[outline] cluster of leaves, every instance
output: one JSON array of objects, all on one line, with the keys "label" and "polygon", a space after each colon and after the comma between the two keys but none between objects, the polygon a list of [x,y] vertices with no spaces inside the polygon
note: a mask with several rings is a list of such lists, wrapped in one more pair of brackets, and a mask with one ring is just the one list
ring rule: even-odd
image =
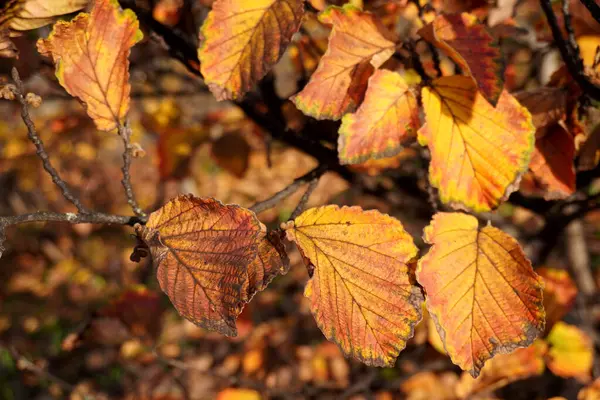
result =
[{"label": "cluster of leaves", "polygon": [[[244,306],[278,274],[285,274],[289,267],[284,239],[296,243],[311,277],[305,289],[314,318],[325,336],[338,344],[343,353],[373,366],[392,366],[421,319],[424,301],[444,348],[453,362],[476,378],[489,358],[531,345],[546,329],[541,280],[515,238],[490,225],[480,227],[477,217],[461,212],[438,212],[424,230],[424,241],[431,246],[423,257],[399,220],[377,211],[331,205],[308,209],[270,233],[251,210],[206,198],[179,195],[151,214],[145,224],[135,226],[140,243],[131,257],[138,259],[150,252],[161,288],[182,316],[207,329],[234,337],[237,332],[235,323]],[[395,156],[415,138],[430,152],[429,180],[447,209],[481,212],[494,210],[518,187],[522,178],[529,170],[531,187],[550,198],[563,198],[573,193],[577,97],[572,95],[574,84],[563,69],[556,74],[547,88],[513,95],[504,88],[504,67],[497,36],[470,13],[433,15],[416,36],[447,56],[463,74],[426,68],[413,50],[415,38],[398,38],[376,15],[347,4],[342,7],[330,6],[319,12],[319,22],[331,27],[327,50],[304,88],[290,99],[302,113],[317,119],[340,120],[338,151],[340,163],[351,164]],[[38,51],[54,60],[58,80],[68,93],[80,99],[99,130],[108,131],[121,128],[129,108],[129,51],[142,37],[135,13],[121,9],[116,0],[94,0],[90,13],[80,12],[73,20],[56,22],[49,37],[38,42]],[[305,0],[216,0],[201,29],[198,56],[205,81],[218,100],[239,100],[273,68],[304,21]],[[9,44],[10,33],[35,28],[53,21],[46,15],[20,6],[36,3],[15,1],[6,5],[0,39]],[[59,1],[52,16],[80,10],[87,2]],[[15,55],[7,43],[5,54]]]}]

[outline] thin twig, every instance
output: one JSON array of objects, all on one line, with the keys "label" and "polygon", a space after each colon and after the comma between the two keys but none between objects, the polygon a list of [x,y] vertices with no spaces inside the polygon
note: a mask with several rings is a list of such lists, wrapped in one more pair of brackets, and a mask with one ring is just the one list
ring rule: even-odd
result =
[{"label": "thin twig", "polygon": [[579,65],[578,68],[582,70],[584,69],[583,60],[581,59],[579,46],[576,40],[575,33],[572,24],[571,16],[569,10],[570,0],[563,0],[562,8],[564,25],[568,36],[569,46],[573,53],[572,56]]},{"label": "thin twig", "polygon": [[551,0],[540,0],[541,7],[545,14],[555,42],[558,48],[570,74],[584,92],[591,97],[597,100],[600,100],[600,87],[599,87],[592,83],[586,75],[580,57],[575,58],[575,51],[572,47],[569,42],[564,39],[556,16],[552,7]]},{"label": "thin twig", "polygon": [[276,206],[282,201],[293,194],[302,186],[317,179],[319,177],[329,168],[325,164],[321,164],[301,177],[296,179],[289,185],[269,198],[253,205],[250,209],[257,214]]},{"label": "thin twig", "polygon": [[16,359],[18,367],[31,372],[39,377],[52,382],[56,384],[64,390],[68,392],[72,392],[75,388],[75,386],[54,375],[45,369],[41,368],[31,361],[22,355],[13,347],[11,347],[10,352],[13,358]]},{"label": "thin twig", "polygon": [[60,213],[48,211],[40,211],[32,213],[13,216],[0,216],[0,230],[6,227],[25,223],[38,222],[63,222],[73,224],[82,224],[86,223],[95,224],[108,224],[133,226],[137,223],[144,223],[139,217],[115,215],[97,212],[74,214],[76,213]]},{"label": "thin twig", "polygon": [[120,124],[118,126],[118,133],[122,140],[124,145],[123,158],[123,166],[121,167],[123,178],[121,182],[126,194],[127,201],[133,211],[138,217],[144,218],[147,216],[137,203],[132,186],[130,172],[132,146],[130,142],[131,133],[131,129],[127,120],[124,125]]},{"label": "thin twig", "polygon": [[307,189],[301,198],[298,204],[290,216],[290,220],[294,219],[303,212],[309,199],[311,195],[318,185],[319,177],[317,177],[311,181],[310,181]]},{"label": "thin twig", "polygon": [[37,154],[41,160],[44,168],[51,177],[53,182],[58,186],[61,191],[63,196],[75,206],[80,213],[86,213],[88,212],[78,198],[74,196],[65,181],[63,181],[58,172],[53,166],[47,153],[43,142],[37,132],[34,124],[29,114],[29,106],[24,95],[24,87],[16,68],[12,68],[12,77],[15,82],[16,86],[15,94],[21,105],[21,116],[27,128],[29,140],[36,146]]},{"label": "thin twig", "polygon": [[600,23],[600,7],[596,2],[596,0],[580,0],[580,1],[588,10],[596,21]]}]

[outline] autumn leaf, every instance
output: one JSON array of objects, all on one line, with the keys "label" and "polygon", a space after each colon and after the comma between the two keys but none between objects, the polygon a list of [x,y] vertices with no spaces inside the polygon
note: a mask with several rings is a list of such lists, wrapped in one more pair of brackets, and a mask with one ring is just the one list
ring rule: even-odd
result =
[{"label": "autumn leaf", "polygon": [[52,23],[57,17],[75,12],[81,10],[87,5],[89,0],[6,0],[0,10],[0,26],[7,26],[14,30],[19,31],[32,30]]},{"label": "autumn leaf", "polygon": [[143,35],[138,28],[137,18],[131,10],[121,10],[116,0],[96,0],[90,14],[81,13],[70,22],[60,21],[55,24],[52,32],[47,39],[40,39],[37,44],[39,52],[52,58],[56,66],[56,75],[60,83],[68,93],[81,99],[86,105],[88,115],[93,119],[98,129],[106,131],[114,129],[124,118],[128,111],[130,98],[129,69],[128,57],[131,47],[142,39]]},{"label": "autumn leaf", "polygon": [[544,312],[542,302],[542,279],[536,275],[516,240],[500,230],[489,225],[480,229],[476,217],[460,213],[438,213],[425,229],[424,240],[433,245],[425,256],[420,259],[416,273],[418,282],[422,285],[427,295],[426,304],[446,349],[453,362],[476,377],[487,360],[500,353],[509,353],[517,348],[530,345],[544,330]]},{"label": "autumn leaf", "polygon": [[540,375],[545,371],[545,362],[544,357],[548,349],[547,345],[543,340],[537,339],[531,346],[524,348],[520,348],[509,354],[500,354],[489,361],[483,368],[480,375],[476,379],[465,373],[462,375],[456,391],[459,398],[469,398],[473,395],[496,390],[514,381],[521,380]]},{"label": "autumn leaf", "polygon": [[520,177],[527,169],[534,144],[534,130],[529,112],[504,90],[495,109],[482,96],[468,77],[460,76],[452,76],[436,79],[430,87],[424,87],[422,91],[422,100],[427,123],[418,131],[418,138],[420,143],[429,147],[431,154],[431,161],[429,169],[429,180],[434,187],[438,188],[441,200],[456,208],[468,208],[479,212],[494,209],[517,188]]},{"label": "autumn leaf", "polygon": [[14,58],[18,56],[18,50],[10,38],[8,30],[0,27],[0,57],[7,58]]},{"label": "autumn leaf", "polygon": [[259,81],[277,62],[289,43],[293,34],[299,29],[304,11],[303,0],[216,0],[201,29],[200,36],[201,43],[198,53],[201,71],[208,86],[218,100],[239,99]]},{"label": "autumn leaf", "polygon": [[332,25],[332,30],[329,37],[329,46],[319,63],[317,69],[301,92],[291,98],[292,100],[303,113],[318,119],[340,119],[345,113],[354,111],[362,100],[366,89],[368,79],[376,68],[380,67],[394,52],[395,45],[393,36],[385,30],[375,15],[367,12],[363,12],[349,4],[342,7],[330,6],[318,16],[322,23]]},{"label": "autumn leaf", "polygon": [[151,214],[145,227],[138,227],[138,235],[150,249],[160,285],[180,314],[201,327],[234,337],[237,333],[235,321],[248,297],[248,269],[255,260],[259,241],[264,235],[264,228],[251,211],[234,205],[224,205],[213,199],[202,199],[188,195],[175,198]]},{"label": "autumn leaf", "polygon": [[559,321],[570,311],[574,304],[577,294],[577,287],[566,270],[553,268],[547,268],[545,267],[536,269],[536,272],[543,278],[544,282],[543,301],[546,314],[546,330],[549,330],[555,323]]},{"label": "autumn leaf", "polygon": [[541,192],[542,196],[548,200],[565,199],[574,193],[576,188],[576,182],[574,162],[575,154],[575,145],[573,136],[560,124],[555,124],[545,129],[536,140],[535,148],[532,154],[529,168],[536,183],[538,190],[534,190],[534,194]]},{"label": "autumn leaf", "polygon": [[433,22],[424,27],[418,32],[422,37],[442,50],[468,74],[472,77],[482,94],[494,107],[502,94],[504,83],[504,64],[499,44],[487,30],[484,24],[478,22],[476,16],[468,13],[450,15],[438,15]]},{"label": "autumn leaf", "polygon": [[597,378],[589,385],[581,389],[578,394],[577,400],[596,400],[600,399],[600,378]]},{"label": "autumn leaf", "polygon": [[556,375],[567,378],[571,377],[576,378],[583,382],[588,382],[591,378],[591,372],[593,364],[594,350],[592,339],[585,333],[575,326],[559,321],[554,326],[546,339],[550,347],[547,364],[549,369]]},{"label": "autumn leaf", "polygon": [[416,131],[420,125],[418,105],[415,94],[412,90],[410,85],[418,84],[421,80],[412,70],[403,76],[395,72],[384,70],[379,70],[370,78],[364,101],[354,114],[346,114],[343,118],[339,133],[338,149],[340,162],[344,164],[355,164],[364,162],[371,159],[377,159],[394,156],[402,150],[402,145],[406,140],[416,136]]},{"label": "autumn leaf", "polygon": [[256,292],[264,290],[276,275],[285,275],[289,269],[289,260],[285,249],[285,245],[281,242],[281,237],[276,232],[270,232],[267,237],[263,238],[259,241],[256,257],[250,265],[248,269],[248,274],[247,301],[250,301]]},{"label": "autumn leaf", "polygon": [[286,227],[287,238],[297,244],[310,270],[314,266],[314,272],[305,289],[305,296],[309,298],[311,310],[319,327],[327,338],[337,343],[345,355],[354,357],[370,366],[393,366],[397,356],[413,333],[414,327],[421,317],[422,294],[413,281],[409,265],[417,253],[417,249],[399,221],[375,210],[364,211],[359,207],[341,207],[331,205],[307,210]]},{"label": "autumn leaf", "polygon": [[532,121],[534,125],[538,130],[554,124],[566,119],[567,109],[567,92],[564,88],[542,87],[536,89],[514,93],[514,97],[518,100],[520,104],[527,108],[532,116]]}]

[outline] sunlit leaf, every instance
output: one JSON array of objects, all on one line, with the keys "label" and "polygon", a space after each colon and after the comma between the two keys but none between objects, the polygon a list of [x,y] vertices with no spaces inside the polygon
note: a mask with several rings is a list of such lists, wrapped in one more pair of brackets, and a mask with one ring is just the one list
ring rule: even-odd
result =
[{"label": "sunlit leaf", "polygon": [[496,354],[512,352],[515,348],[529,346],[544,329],[544,312],[542,302],[542,279],[536,275],[519,244],[511,237],[497,228],[489,226],[480,229],[476,217],[460,213],[437,213],[425,231],[424,240],[433,245],[425,256],[418,261],[417,278],[427,294],[426,305],[435,323],[445,347],[453,362],[477,377],[485,362]]},{"label": "sunlit leaf", "polygon": [[286,48],[292,36],[299,28],[303,17],[304,5],[302,0],[216,0],[201,29],[200,36],[201,43],[198,53],[201,71],[210,89],[218,100],[239,99],[259,81],[272,68]]},{"label": "sunlit leaf", "polygon": [[387,32],[375,15],[360,10],[351,5],[347,4],[343,8],[331,6],[319,15],[319,21],[333,26],[329,38],[329,45],[316,70],[303,90],[292,98],[297,107],[305,114],[319,119],[340,119],[344,114],[355,110],[362,100],[366,89],[368,79],[376,68],[380,67],[394,52],[395,43],[391,34]]},{"label": "sunlit leaf", "polygon": [[577,287],[566,270],[553,268],[539,268],[535,271],[544,279],[544,288],[543,297],[544,307],[546,314],[546,329],[549,330],[554,324],[562,319],[570,310],[574,305],[577,294]]},{"label": "sunlit leaf", "polygon": [[537,130],[554,124],[562,120],[566,119],[567,109],[567,91],[562,88],[544,87],[536,89],[514,93],[514,97],[525,107],[526,107],[532,116],[532,121]]},{"label": "sunlit leaf", "polygon": [[56,23],[49,37],[38,41],[38,50],[43,54],[51,57],[56,65],[56,75],[61,85],[72,95],[77,97],[86,104],[87,113],[94,121],[99,130],[112,130],[122,121],[128,111],[130,90],[128,57],[132,46],[142,39],[143,35],[138,28],[137,16],[130,10],[121,10],[116,0],[97,0],[90,14],[81,13],[70,22],[60,21]]},{"label": "sunlit leaf", "polygon": [[227,388],[221,391],[216,395],[216,400],[261,400],[262,398],[259,392],[251,389],[237,388]]},{"label": "sunlit leaf", "polygon": [[438,188],[441,200],[457,208],[468,208],[477,211],[487,211],[495,208],[517,188],[519,179],[527,169],[534,144],[534,130],[529,112],[504,90],[495,109],[479,93],[471,80],[463,76],[451,76],[435,80],[430,87],[423,87],[422,98],[427,123],[419,130],[418,138],[422,145],[427,144],[431,152],[431,161],[429,169],[429,180],[434,187]]},{"label": "sunlit leaf", "polygon": [[307,210],[286,227],[286,236],[297,244],[310,270],[315,269],[305,289],[305,296],[309,298],[311,310],[319,327],[327,338],[337,343],[345,355],[354,357],[371,366],[393,366],[397,356],[413,333],[414,327],[421,317],[422,294],[414,282],[409,265],[417,253],[417,249],[399,221],[375,210],[364,211],[359,207],[339,207],[332,205]]},{"label": "sunlit leaf", "polygon": [[480,374],[476,379],[465,373],[461,376],[461,380],[457,388],[457,393],[460,398],[467,398],[476,394],[496,390],[512,382],[540,375],[545,371],[545,362],[544,357],[547,351],[548,345],[542,340],[536,340],[531,346],[524,348],[520,348],[509,354],[500,354],[489,361],[483,368]]},{"label": "sunlit leaf", "polygon": [[80,10],[88,4],[88,0],[7,0],[0,8],[0,25],[5,25],[14,30],[20,31],[31,30],[52,23],[57,17]]},{"label": "sunlit leaf", "polygon": [[247,294],[248,269],[255,259],[259,240],[264,233],[264,228],[251,211],[234,205],[224,205],[213,199],[200,199],[190,195],[177,197],[150,215],[146,226],[138,228],[138,235],[150,249],[154,263],[157,269],[157,277],[161,287],[180,314],[201,327],[219,332],[229,336],[234,336],[238,333],[234,322],[248,298]]},{"label": "sunlit leaf", "polygon": [[408,139],[415,136],[420,123],[418,106],[415,94],[409,85],[420,83],[420,78],[414,73],[408,73],[403,76],[395,72],[384,70],[379,70],[370,78],[364,101],[355,113],[343,116],[338,145],[339,158],[342,164],[355,164],[364,162],[370,159],[376,159],[393,156],[400,152],[403,143]]},{"label": "sunlit leaf", "polygon": [[499,44],[488,31],[485,25],[479,22],[474,15],[466,13],[451,15],[438,15],[433,22],[422,28],[419,32],[421,36],[442,50],[466,72],[473,78],[484,97],[495,106],[503,90],[504,80],[504,64]]},{"label": "sunlit leaf", "polygon": [[567,378],[576,378],[584,382],[591,380],[591,371],[593,364],[594,352],[594,348],[592,340],[588,335],[576,326],[559,321],[554,326],[546,339],[550,347],[548,354],[548,368],[556,375]]},{"label": "sunlit leaf", "polygon": [[581,389],[578,394],[577,400],[596,400],[600,399],[600,378],[598,378],[589,385]]}]

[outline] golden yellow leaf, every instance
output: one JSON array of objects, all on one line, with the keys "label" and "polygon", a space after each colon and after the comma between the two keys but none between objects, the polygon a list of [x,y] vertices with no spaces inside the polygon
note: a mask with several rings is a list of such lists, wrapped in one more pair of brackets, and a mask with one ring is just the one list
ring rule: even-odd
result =
[{"label": "golden yellow leaf", "polygon": [[470,78],[462,76],[451,76],[437,79],[428,87],[422,89],[422,99],[427,123],[419,130],[418,137],[420,144],[428,146],[431,152],[431,161],[429,169],[429,180],[434,187],[438,188],[441,200],[456,208],[468,208],[479,212],[494,209],[516,189],[520,178],[527,169],[534,145],[534,137],[535,129],[531,121],[531,114],[504,90],[501,95],[495,108],[480,94]]},{"label": "golden yellow leaf", "polygon": [[56,75],[60,83],[68,93],[81,99],[86,105],[88,115],[94,120],[98,129],[106,131],[114,129],[123,119],[127,113],[130,99],[129,68],[128,58],[131,47],[144,37],[138,27],[137,16],[130,10],[122,10],[116,0],[96,0],[91,14],[81,13],[70,22],[58,21],[49,37],[38,41],[38,49],[42,54],[52,57],[56,67]]},{"label": "golden yellow leaf", "polygon": [[415,285],[409,265],[417,253],[417,248],[398,220],[374,210],[364,211],[359,207],[341,207],[331,205],[307,210],[286,226],[286,236],[298,246],[310,270],[315,269],[305,289],[305,296],[309,298],[311,310],[319,327],[327,338],[337,343],[345,355],[355,357],[368,365],[377,366],[393,366],[397,356],[413,333],[414,326],[421,318],[421,306],[423,298],[419,288]]},{"label": "golden yellow leaf", "polygon": [[487,360],[500,353],[509,353],[517,348],[530,345],[544,330],[544,312],[542,302],[542,280],[534,271],[517,241],[499,229],[489,226],[480,229],[476,217],[460,213],[438,213],[425,229],[424,240],[433,245],[425,256],[420,259],[416,274],[427,295],[426,305],[447,351],[453,362],[476,377]]},{"label": "golden yellow leaf", "polygon": [[0,10],[0,26],[5,25],[16,31],[22,31],[35,29],[53,22],[57,17],[75,12],[82,9],[87,5],[89,0],[7,0]]},{"label": "golden yellow leaf", "polygon": [[572,377],[584,382],[588,382],[591,378],[591,372],[593,364],[594,352],[594,348],[592,340],[588,335],[576,326],[559,321],[554,326],[546,339],[550,347],[548,354],[548,368],[556,375],[567,378]]},{"label": "golden yellow leaf", "polygon": [[304,12],[304,2],[300,0],[216,0],[201,29],[200,36],[201,43],[198,53],[201,71],[210,89],[218,100],[239,99],[259,81],[273,66],[284,52],[294,33],[299,29]]},{"label": "golden yellow leaf", "polygon": [[347,3],[344,7],[330,6],[318,16],[320,21],[333,26],[329,39],[328,49],[321,59],[317,68],[307,84],[301,92],[292,97],[292,100],[303,113],[318,119],[339,119],[347,112],[354,111],[362,100],[367,86],[367,81],[375,69],[380,67],[394,52],[395,45],[393,36],[387,32],[375,15],[362,11]]}]

